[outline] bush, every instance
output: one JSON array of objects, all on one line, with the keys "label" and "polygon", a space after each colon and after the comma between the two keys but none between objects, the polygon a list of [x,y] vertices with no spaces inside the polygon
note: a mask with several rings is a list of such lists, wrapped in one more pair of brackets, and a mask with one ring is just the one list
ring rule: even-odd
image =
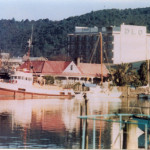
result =
[{"label": "bush", "polygon": [[148,83],[148,79],[147,75],[148,71],[147,62],[143,62],[145,63],[142,63],[138,72],[139,74],[140,80],[142,84],[142,86],[146,86]]},{"label": "bush", "polygon": [[140,76],[137,72],[136,70],[132,69],[131,64],[120,64],[122,65],[117,65],[115,70],[113,70],[113,74],[112,78],[113,82],[113,85],[122,86],[130,85],[136,87],[141,86]]},{"label": "bush", "polygon": [[54,84],[54,77],[50,76],[44,76],[45,81],[46,79],[46,84]]}]

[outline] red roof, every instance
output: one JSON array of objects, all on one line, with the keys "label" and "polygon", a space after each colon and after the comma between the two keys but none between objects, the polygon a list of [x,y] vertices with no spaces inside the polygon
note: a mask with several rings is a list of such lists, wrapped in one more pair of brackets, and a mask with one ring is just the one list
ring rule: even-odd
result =
[{"label": "red roof", "polygon": [[44,67],[43,68],[42,73],[62,73],[71,62],[59,61],[45,61]]},{"label": "red roof", "polygon": [[33,72],[40,73],[57,73],[55,74],[59,73],[59,74],[63,72],[65,69],[71,62],[59,61],[30,61],[30,62],[28,61],[26,62],[19,67],[19,69],[29,68],[27,67],[29,66],[33,66]]},{"label": "red roof", "polygon": [[[100,77],[101,71],[101,64],[96,64],[84,63],[80,63],[79,66],[77,66],[81,73],[69,73],[63,72],[66,68],[71,62],[69,60],[68,62],[62,61],[33,61],[29,62],[26,62],[18,68],[21,69],[26,68],[29,66],[27,65],[33,66],[33,72],[39,73],[45,75],[50,75],[67,76],[79,76]],[[105,65],[103,65],[103,76],[107,76],[107,75],[109,72]]]},{"label": "red roof", "polygon": [[[80,63],[78,67],[82,73],[83,74],[91,76],[96,76],[94,77],[99,76],[100,76],[101,72],[101,64],[96,64],[84,63]],[[105,65],[103,63],[102,68],[103,72],[103,76],[107,76],[108,73],[109,75],[109,72]]]},{"label": "red roof", "polygon": [[28,61],[26,62],[19,67],[19,69],[24,69],[25,68],[29,69],[29,66],[33,66],[33,72],[40,73],[42,73],[42,71],[44,64],[45,61]]}]

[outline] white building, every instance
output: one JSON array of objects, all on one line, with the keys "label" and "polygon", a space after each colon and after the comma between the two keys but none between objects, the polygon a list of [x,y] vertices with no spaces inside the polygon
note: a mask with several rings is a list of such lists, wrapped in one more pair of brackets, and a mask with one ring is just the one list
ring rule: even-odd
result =
[{"label": "white building", "polygon": [[103,37],[104,45],[104,49],[107,53],[109,62],[114,64],[129,63],[150,59],[150,33],[149,35],[146,31],[146,26],[142,26],[128,25],[123,24],[119,27],[106,27],[102,28]]},{"label": "white building", "polygon": [[75,29],[75,33],[97,33],[98,31],[98,27],[94,26],[95,27],[80,27],[76,26]]}]

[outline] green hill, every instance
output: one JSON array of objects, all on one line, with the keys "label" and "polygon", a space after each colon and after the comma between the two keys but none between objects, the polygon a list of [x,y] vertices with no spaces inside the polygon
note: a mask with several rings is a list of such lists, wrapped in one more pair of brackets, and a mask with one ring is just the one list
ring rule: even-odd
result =
[{"label": "green hill", "polygon": [[49,57],[47,58],[61,54],[66,54],[67,44],[67,34],[70,33],[74,32],[75,25],[76,26],[86,26],[91,27],[95,26],[99,27],[108,26],[120,26],[123,22],[126,24],[138,25],[142,25],[147,26],[147,32],[150,32],[150,7],[146,8],[132,9],[118,10],[120,9],[99,10],[101,11],[93,11],[89,13],[80,16],[70,17],[66,19],[59,21],[52,21],[48,19],[42,19],[35,21],[24,20],[20,21],[15,21],[15,19],[7,20],[0,20],[0,48],[1,52],[10,52],[11,56],[23,56],[27,51],[27,42],[30,37],[32,25],[34,26],[33,39],[33,47],[31,51],[31,56],[40,56]]}]

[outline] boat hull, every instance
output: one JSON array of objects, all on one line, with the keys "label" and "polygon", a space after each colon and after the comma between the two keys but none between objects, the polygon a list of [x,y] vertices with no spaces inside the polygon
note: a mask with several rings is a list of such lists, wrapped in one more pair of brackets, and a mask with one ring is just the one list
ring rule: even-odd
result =
[{"label": "boat hull", "polygon": [[8,89],[2,88],[0,88],[0,95],[1,97],[5,96],[7,97],[11,97],[15,99],[17,98],[32,99],[48,98],[56,98],[67,99],[71,99],[71,98],[75,96],[73,95],[71,95],[68,91],[68,94],[65,94],[61,92],[58,94],[51,94],[53,93],[49,94],[43,93],[30,92],[15,90]]}]

